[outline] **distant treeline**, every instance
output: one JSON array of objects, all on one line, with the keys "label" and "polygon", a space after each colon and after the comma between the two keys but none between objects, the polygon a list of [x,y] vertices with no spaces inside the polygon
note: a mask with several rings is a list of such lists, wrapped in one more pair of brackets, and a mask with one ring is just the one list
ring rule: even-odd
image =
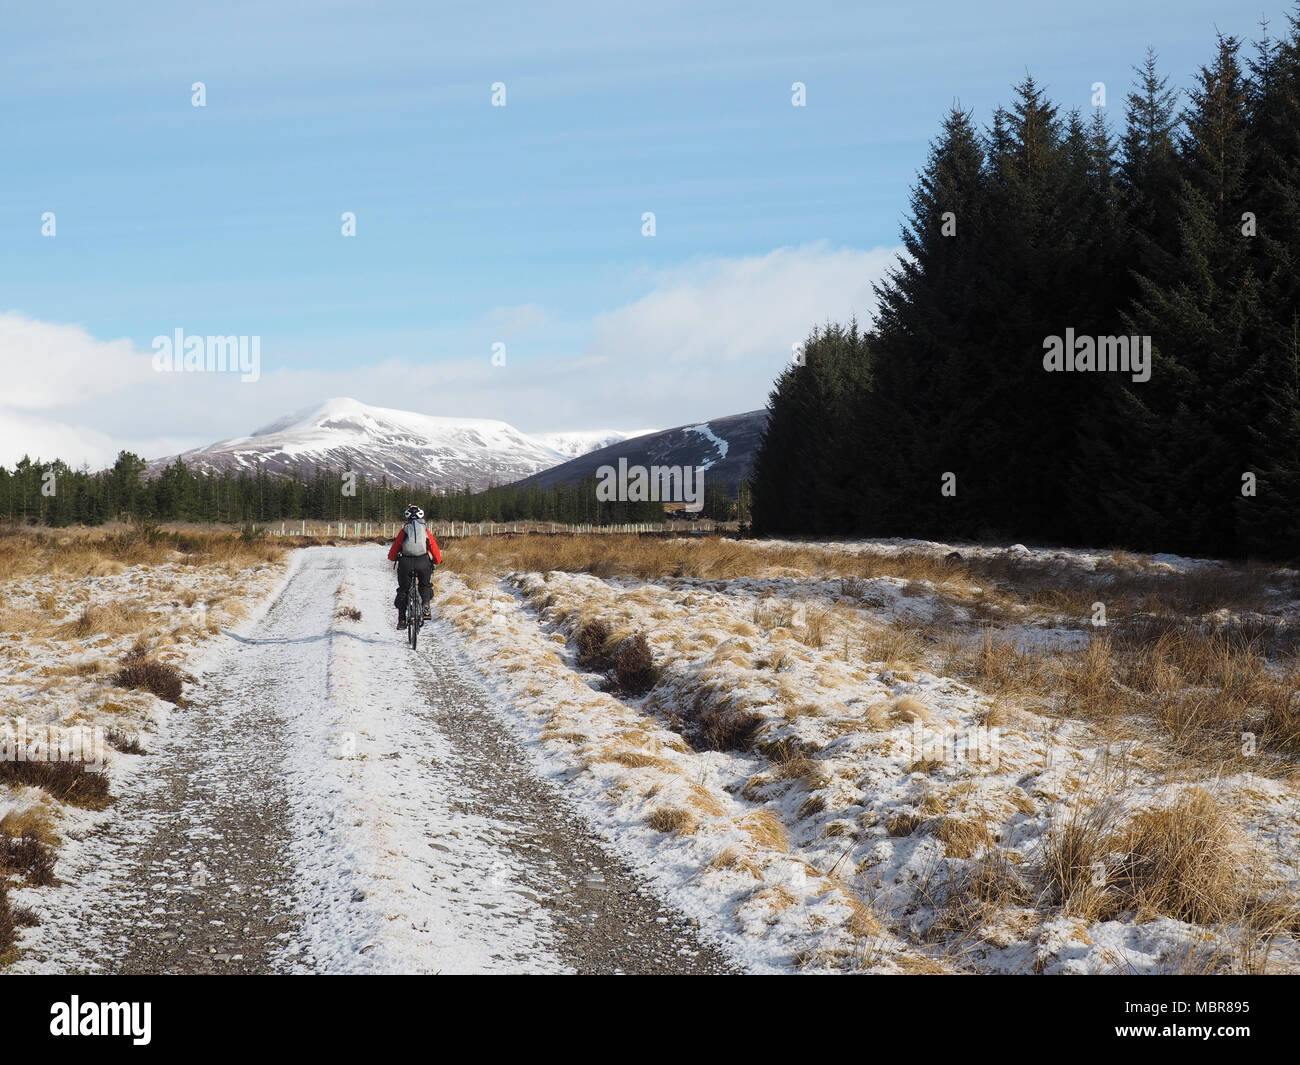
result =
[{"label": "distant treeline", "polygon": [[[1265,38],[1246,59],[1236,38],[1220,35],[1212,62],[1200,70],[1182,111],[1150,52],[1126,98],[1124,128],[1115,133],[1100,106],[1086,119],[1076,110],[1062,115],[1028,76],[982,132],[959,107],[949,112],[915,188],[903,237],[907,255],[876,289],[879,307],[870,331],[833,323],[812,331],[801,364],[789,366],[776,383],[753,479],[755,531],[1032,540],[1236,556],[1300,557],[1300,28],[1294,15],[1285,40]],[[1099,358],[1129,336],[1152,338],[1150,373],[1096,370],[1094,361],[1049,373],[1044,357],[1068,343],[1067,329]]]},{"label": "distant treeline", "polygon": [[[510,522],[527,520],[601,524],[663,521],[664,509],[659,502],[598,501],[594,479],[575,485],[560,484],[549,487],[509,485],[474,492],[468,489],[444,492],[399,486],[346,471],[321,470],[291,478],[262,472],[214,473],[192,469],[179,459],[151,478],[145,478],[145,460],[124,450],[109,471],[73,470],[61,461],[34,462],[24,457],[12,470],[0,466],[0,519],[64,526],[75,524],[94,525],[121,518],[247,524],[289,519],[394,521],[411,501],[423,507],[429,520]],[[703,516],[724,520],[734,517],[735,506],[723,486],[705,480]]]}]

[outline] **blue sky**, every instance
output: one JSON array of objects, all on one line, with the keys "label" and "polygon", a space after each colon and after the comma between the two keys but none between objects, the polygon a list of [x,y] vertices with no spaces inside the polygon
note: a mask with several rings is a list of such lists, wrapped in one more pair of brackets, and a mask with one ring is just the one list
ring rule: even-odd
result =
[{"label": "blue sky", "polygon": [[[667,425],[759,407],[793,344],[818,320],[870,315],[870,283],[892,256],[910,185],[946,109],[957,99],[983,123],[1029,69],[1061,106],[1088,108],[1093,81],[1107,83],[1110,117],[1118,124],[1132,69],[1149,43],[1179,87],[1210,54],[1216,29],[1254,38],[1261,13],[1282,27],[1283,4],[1254,11],[1224,0],[968,3],[553,4],[267,3],[8,4],[0,41],[0,188],[0,355],[14,378],[39,377],[0,402],[0,463],[64,439],[90,462],[121,445],[154,452],[246,432],[282,413],[338,394],[433,414],[504,418],[526,431]],[[187,333],[261,336],[262,380],[244,384],[142,373],[153,337],[182,327]],[[356,212],[358,236],[340,236],[341,212]],[[491,83],[506,83],[507,107],[490,106]],[[792,82],[807,84],[807,107],[791,107]],[[206,83],[207,107],[191,107],[192,82]],[[44,211],[56,212],[57,237],[40,235]],[[656,236],[641,236],[642,212],[656,212]],[[491,344],[507,344],[506,366],[491,366]]]}]

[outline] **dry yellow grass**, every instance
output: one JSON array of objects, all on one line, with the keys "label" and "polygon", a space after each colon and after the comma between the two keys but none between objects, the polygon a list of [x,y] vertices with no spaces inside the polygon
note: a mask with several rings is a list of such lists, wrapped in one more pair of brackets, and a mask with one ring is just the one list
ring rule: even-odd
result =
[{"label": "dry yellow grass", "polygon": [[1206,791],[1193,788],[1171,807],[1136,814],[1121,836],[1123,857],[1116,879],[1129,904],[1139,910],[1203,924],[1229,919],[1241,912],[1240,875],[1244,854],[1241,838],[1222,807]]},{"label": "dry yellow grass", "polygon": [[739,820],[739,827],[760,845],[774,850],[785,851],[788,847],[785,829],[778,817],[769,810],[761,809],[750,813]]},{"label": "dry yellow grass", "polygon": [[[825,813],[816,750],[782,749],[767,740],[796,732],[816,707],[828,720],[814,723],[835,735],[842,717],[854,728],[884,729],[931,719],[928,707],[910,696],[850,712],[806,690],[787,693],[790,666],[833,658],[846,675],[857,665],[864,681],[882,663],[905,681],[921,669],[962,678],[995,697],[975,720],[990,727],[1008,724],[1028,735],[1043,727],[1034,711],[1069,715],[1095,723],[1101,736],[1129,735],[1132,724],[1155,725],[1180,754],[1195,747],[1219,764],[1232,760],[1242,732],[1252,732],[1294,772],[1292,755],[1300,751],[1300,680],[1284,634],[1260,621],[1225,632],[1200,616],[1212,610],[1264,607],[1274,573],[1250,567],[1211,567],[1184,575],[1127,555],[1100,562],[1094,574],[1066,559],[971,558],[949,561],[924,552],[840,554],[810,545],[767,547],[717,539],[656,540],[645,537],[536,537],[478,541],[473,557],[448,565],[485,582],[504,571],[561,571],[646,579],[697,578],[716,582],[706,590],[682,585],[596,595],[611,625],[622,630],[639,620],[624,608],[635,604],[661,618],[704,611],[732,577],[839,577],[844,598],[833,606],[769,596],[724,622],[734,639],[710,642],[702,667],[692,663],[693,709],[705,739],[688,732],[696,746],[758,750],[772,765],[748,780],[741,796],[756,803],[790,791],[781,781],[802,782],[811,794],[792,796],[801,818]],[[1189,858],[1190,841],[1224,841],[1213,816],[1194,804],[1141,815],[1119,826],[1105,801],[1082,806],[1048,833],[1042,865],[1029,870],[1049,889],[1041,898],[1086,921],[1128,914],[1166,913],[1206,921],[1230,893],[1223,890],[1223,864],[1202,866]],[[921,797],[919,813],[897,812],[884,825],[894,837],[928,826],[953,860],[970,862],[966,904],[950,928],[971,927],[1009,905],[1035,904],[982,820],[952,813],[937,790]],[[1089,635],[1081,650],[1046,650],[998,631],[1001,626],[1040,622],[1057,615]],[[758,846],[786,850],[785,828],[775,813],[763,808],[736,821]],[[554,620],[586,609],[535,589],[530,603]],[[685,807],[661,806],[654,812],[663,831],[675,831],[676,810],[716,816],[689,799]],[[868,611],[891,604],[901,578],[904,615],[879,627]],[[1035,801],[1016,788],[1001,806],[1006,815],[1038,813]],[[1255,894],[1254,910],[1282,923],[1294,919],[1286,901],[1261,903]],[[1112,624],[1098,631],[1085,626],[1096,600],[1105,600]],[[680,689],[666,702],[652,695],[645,710],[674,713]],[[730,849],[714,859],[714,868],[728,868],[746,858]],[[747,689],[735,684],[735,666],[755,671]],[[601,649],[618,644],[623,634],[611,630]],[[957,618],[965,608],[980,626]],[[681,781],[662,794],[678,798]],[[973,808],[953,799],[953,811]],[[930,618],[926,605],[944,608]]]},{"label": "dry yellow grass", "polygon": [[15,839],[26,837],[33,838],[48,846],[57,846],[59,839],[54,829],[53,822],[47,811],[39,806],[30,806],[10,811],[0,818],[0,835]]},{"label": "dry yellow grass", "polygon": [[120,636],[143,632],[148,627],[150,619],[149,611],[137,606],[123,603],[104,603],[85,607],[78,616],[56,629],[56,635],[64,639],[82,639],[94,635]]},{"label": "dry yellow grass", "polygon": [[[1236,760],[1255,769],[1287,772],[1300,748],[1300,662],[1284,653],[1268,655],[1263,638],[1230,631],[1218,631],[1194,619],[1166,617],[1098,633],[1081,650],[1056,652],[1023,648],[987,632],[976,646],[953,641],[938,668],[995,695],[1006,716],[1006,698],[1113,727],[1127,719],[1139,719],[1155,726],[1179,754],[1220,765]],[[1255,737],[1255,750],[1242,750],[1242,734]],[[1272,762],[1261,762],[1255,754],[1269,755]]]},{"label": "dry yellow grass", "polygon": [[1081,802],[1071,809],[1068,815],[1051,826],[1044,840],[1043,876],[1048,892],[1048,901],[1061,907],[1064,913],[1089,921],[1105,919],[1115,915],[1120,905],[1111,891],[1112,876],[1110,855],[1115,813],[1113,799],[1105,799],[1095,802]]},{"label": "dry yellow grass", "polygon": [[862,654],[866,661],[883,663],[888,668],[894,668],[914,666],[923,660],[926,654],[922,631],[909,621],[897,620],[879,629],[868,633]]},{"label": "dry yellow grass", "polygon": [[882,925],[876,914],[863,902],[850,892],[846,891],[845,896],[851,908],[851,914],[848,924],[849,931],[852,936],[859,939],[878,936],[882,931]]},{"label": "dry yellow grass", "polygon": [[888,709],[889,720],[896,722],[913,722],[928,723],[931,719],[930,711],[921,700],[913,696],[906,695],[895,699]]},{"label": "dry yellow grass", "polygon": [[757,865],[738,849],[734,847],[727,847],[716,855],[709,863],[708,868],[722,870],[731,870],[743,872],[754,879],[760,881],[764,879],[760,870]]},{"label": "dry yellow grass", "polygon": [[814,648],[822,648],[832,636],[832,612],[825,607],[813,606],[807,608],[805,612],[805,624],[796,631],[797,638],[808,646]]},{"label": "dry yellow grass", "polygon": [[668,760],[646,752],[627,748],[615,749],[605,748],[588,759],[588,764],[613,763],[629,768],[643,768],[650,767],[671,772],[680,771]]},{"label": "dry yellow grass", "polygon": [[693,812],[682,807],[661,806],[652,811],[647,821],[651,828],[666,834],[687,835],[694,833],[700,822]]},{"label": "dry yellow grass", "polygon": [[688,802],[706,815],[711,816],[722,816],[725,812],[722,805],[707,788],[697,782],[691,782]]},{"label": "dry yellow grass", "polygon": [[909,836],[919,828],[924,821],[924,817],[914,812],[906,811],[893,814],[885,820],[886,830],[889,836],[895,838],[900,838]]},{"label": "dry yellow grass", "polygon": [[1266,906],[1261,885],[1250,886],[1247,874],[1254,861],[1241,833],[1222,804],[1200,788],[1190,788],[1169,806],[1137,813],[1123,825],[1115,823],[1115,804],[1109,798],[1078,808],[1048,835],[1043,871],[1053,900],[1070,913],[1086,920],[1105,920],[1130,911],[1140,920],[1157,914],[1204,925],[1242,922],[1249,925],[1276,919],[1277,912],[1296,913],[1295,899],[1280,899],[1270,891]]},{"label": "dry yellow grass", "polygon": [[756,889],[750,899],[750,903],[762,903],[769,911],[769,920],[774,921],[777,916],[794,905],[799,901],[798,897],[782,885],[771,885]]},{"label": "dry yellow grass", "polygon": [[188,565],[228,563],[243,567],[256,563],[277,561],[287,549],[270,539],[255,538],[245,539],[234,533],[192,532],[169,532],[144,527],[122,530],[76,528],[46,531],[12,524],[0,525],[0,571],[12,577],[41,572],[72,578],[109,575],[122,572],[126,566],[155,564],[173,560]]},{"label": "dry yellow grass", "polygon": [[[1033,902],[1032,888],[1019,874],[1009,853],[1001,848],[987,846],[982,855],[951,882],[944,902],[929,935],[933,938],[955,933],[962,935],[975,931],[987,930],[1010,907],[1026,907]],[[1016,920],[1018,938],[1027,933],[1034,920],[1029,914],[1021,913]]]},{"label": "dry yellow grass", "polygon": [[772,779],[783,780],[799,780],[811,789],[823,786],[828,780],[817,761],[810,757],[805,748],[788,740],[784,740],[776,743],[763,745],[761,749],[773,764]]},{"label": "dry yellow grass", "polygon": [[985,825],[981,822],[954,816],[944,816],[936,819],[933,825],[934,836],[944,843],[947,857],[964,859],[973,857],[980,848],[991,845],[992,839]]},{"label": "dry yellow grass", "polygon": [[1276,573],[1266,566],[1223,564],[1181,573],[1123,553],[1100,561],[1094,571],[1045,554],[1024,557],[971,554],[957,560],[929,550],[836,552],[811,544],[764,545],[715,537],[659,538],[628,536],[523,535],[474,540],[473,549],[449,552],[446,567],[455,573],[472,574],[559,570],[608,577],[731,579],[780,575],[839,579],[846,598],[869,595],[869,581],[885,577],[905,581],[905,593],[938,590],[953,601],[999,615],[1018,607],[1087,619],[1094,601],[1105,600],[1113,616],[1141,612],[1197,615],[1225,607],[1235,610],[1258,610]]}]

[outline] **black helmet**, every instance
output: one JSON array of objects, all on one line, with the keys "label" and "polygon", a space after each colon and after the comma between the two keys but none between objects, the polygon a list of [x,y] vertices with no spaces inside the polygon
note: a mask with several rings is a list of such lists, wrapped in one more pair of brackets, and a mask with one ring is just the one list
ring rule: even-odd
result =
[{"label": "black helmet", "polygon": [[407,506],[405,513],[405,517],[409,520],[423,520],[425,515],[423,509],[412,503]]}]

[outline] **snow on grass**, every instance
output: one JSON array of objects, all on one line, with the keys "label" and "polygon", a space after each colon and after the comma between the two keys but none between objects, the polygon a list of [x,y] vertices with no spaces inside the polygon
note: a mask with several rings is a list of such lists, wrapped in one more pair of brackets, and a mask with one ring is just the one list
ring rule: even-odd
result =
[{"label": "snow on grass", "polygon": [[[470,640],[474,662],[517,710],[519,724],[620,847],[645,866],[688,913],[716,912],[715,930],[756,970],[806,968],[878,971],[1082,972],[1289,968],[1298,965],[1295,833],[1300,804],[1288,774],[1259,775],[1240,759],[1217,777],[1170,749],[1164,736],[1135,722],[1077,720],[1054,711],[1039,692],[981,690],[942,672],[945,657],[957,661],[988,622],[945,583],[886,577],[828,580],[797,573],[718,580],[672,577],[643,580],[560,572],[509,574],[497,584],[481,575],[439,577],[441,611]],[[1147,813],[1178,807],[1189,788],[1201,788],[1232,829],[1237,865],[1250,874],[1207,905],[1179,913],[1154,873],[1123,852],[1125,826]],[[1071,819],[1100,806],[1108,819],[1095,827],[1104,911],[1080,915],[1051,876],[1049,859]],[[647,696],[620,695],[602,669],[579,664],[574,647],[584,626],[597,623],[607,656],[637,631],[645,634],[658,667],[657,682]],[[1020,645],[1012,670],[1044,654],[1078,651],[1092,638],[1078,621],[1061,629],[1053,614],[1021,611],[1004,618],[998,637]],[[895,662],[872,653],[893,624],[944,635],[951,653],[922,645]],[[1062,564],[1090,572],[1117,564],[1108,554],[1073,551]],[[1122,566],[1196,574],[1194,560],[1125,560]],[[1158,875],[1175,879],[1196,875],[1177,866]],[[819,551],[852,551],[860,545],[816,545]]]},{"label": "snow on grass", "polygon": [[[148,757],[115,749],[135,745],[147,752],[153,737],[166,731],[174,706],[151,692],[118,687],[110,683],[124,656],[134,648],[147,648],[150,659],[185,672],[202,668],[203,651],[215,635],[265,598],[285,576],[284,563],[258,560],[245,567],[225,559],[196,563],[177,552],[165,551],[163,561],[128,565],[108,559],[79,576],[61,572],[55,564],[0,579],[0,617],[9,631],[0,632],[0,733],[14,737],[80,732],[86,739],[82,754],[100,762],[113,795],[148,787]],[[11,887],[11,898],[34,911],[42,924],[22,931],[19,946],[30,959],[42,956],[45,932],[69,910],[68,893],[92,894],[116,875],[116,867],[101,851],[100,829],[116,816],[114,808],[87,810],[68,805],[41,788],[0,784],[0,816],[39,808],[48,815],[58,839],[56,874],[68,881],[58,887]],[[82,957],[94,957],[103,947],[87,929]],[[63,971],[60,960],[47,958],[35,971]]]},{"label": "snow on grass", "polygon": [[191,565],[175,555],[161,564],[105,567],[104,572],[72,579],[46,572],[0,581],[0,603],[5,611],[25,623],[0,636],[0,706],[8,719],[24,718],[30,723],[67,725],[85,723],[132,732],[154,730],[165,721],[170,705],[146,693],[113,687],[109,682],[123,655],[142,640],[158,660],[179,665],[202,643],[241,616],[248,606],[263,597],[283,571],[282,564],[266,562],[244,569],[227,564]]}]

